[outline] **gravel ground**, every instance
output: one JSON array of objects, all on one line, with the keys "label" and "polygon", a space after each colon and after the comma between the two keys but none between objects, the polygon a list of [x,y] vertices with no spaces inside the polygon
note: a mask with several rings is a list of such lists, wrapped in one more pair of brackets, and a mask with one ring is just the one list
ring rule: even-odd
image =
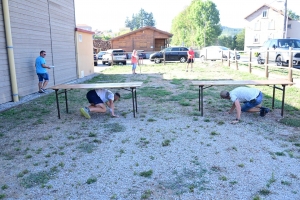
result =
[{"label": "gravel ground", "polygon": [[[300,167],[299,163],[300,155],[299,128],[288,127],[278,122],[281,118],[279,109],[276,109],[263,118],[256,114],[245,113],[240,123],[233,125],[229,123],[236,116],[225,114],[231,103],[212,98],[223,88],[210,89],[215,94],[205,93],[205,104],[204,117],[199,116],[197,94],[197,88],[189,88],[186,82],[176,85],[166,78],[170,75],[160,71],[158,73],[123,75],[127,81],[144,81],[143,87],[138,90],[138,113],[135,119],[132,114],[130,92],[121,91],[122,100],[116,103],[116,111],[120,118],[111,118],[108,113],[100,114],[92,114],[90,121],[79,115],[80,105],[86,105],[84,95],[86,91],[82,90],[70,93],[70,114],[62,112],[62,119],[58,121],[54,94],[50,93],[40,101],[36,99],[20,105],[0,116],[0,146],[1,150],[0,159],[0,195],[5,199],[129,199],[171,199],[191,200],[202,199],[264,199],[269,200],[300,199]],[[51,104],[44,105],[51,111],[42,115],[38,114],[33,117],[26,117],[25,113],[40,105],[46,99],[51,100]],[[196,99],[191,97],[182,101],[169,100],[170,95],[174,97],[186,91],[185,96],[196,95]],[[182,75],[187,79],[203,75],[201,68],[196,68],[194,74],[187,74],[182,70]],[[171,91],[173,94],[160,96],[159,91]],[[150,93],[147,88],[155,88],[156,93]],[[112,74],[109,70],[103,73]]]}]

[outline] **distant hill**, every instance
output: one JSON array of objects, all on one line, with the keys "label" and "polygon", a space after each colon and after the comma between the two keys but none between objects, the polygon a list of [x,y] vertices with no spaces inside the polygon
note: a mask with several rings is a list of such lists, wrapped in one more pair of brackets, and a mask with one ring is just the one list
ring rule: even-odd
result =
[{"label": "distant hill", "polygon": [[242,28],[232,28],[224,26],[222,26],[222,31],[221,35],[228,36],[232,36],[237,34],[243,30]]}]

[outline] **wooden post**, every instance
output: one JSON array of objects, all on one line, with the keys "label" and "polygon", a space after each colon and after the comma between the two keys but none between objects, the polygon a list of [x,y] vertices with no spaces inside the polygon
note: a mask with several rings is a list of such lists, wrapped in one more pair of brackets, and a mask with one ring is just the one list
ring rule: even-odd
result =
[{"label": "wooden post", "polygon": [[269,49],[268,47],[266,51],[268,52],[266,52],[265,61],[265,74],[266,78],[269,78],[268,66],[269,56]]},{"label": "wooden post", "polygon": [[223,49],[221,52],[221,60],[223,66]]},{"label": "wooden post", "polygon": [[238,70],[238,63],[237,59],[236,55],[237,57],[236,49],[234,49],[235,62],[236,66],[236,70]]},{"label": "wooden post", "polygon": [[163,62],[165,66],[165,50],[163,53]]},{"label": "wooden post", "polygon": [[111,62],[112,60],[111,65],[112,67],[113,65],[113,51],[111,54]]},{"label": "wooden post", "polygon": [[288,76],[288,80],[291,82],[293,82],[292,74],[293,60],[293,51],[292,53],[293,48],[291,47],[289,47],[289,55],[290,55],[289,59],[289,63]]},{"label": "wooden post", "polygon": [[230,67],[230,50],[228,50],[227,60],[228,62],[228,67]]},{"label": "wooden post", "polygon": [[252,50],[250,47],[249,60],[249,64],[248,62],[249,69],[249,73],[252,73],[252,63],[251,65],[252,59]]}]

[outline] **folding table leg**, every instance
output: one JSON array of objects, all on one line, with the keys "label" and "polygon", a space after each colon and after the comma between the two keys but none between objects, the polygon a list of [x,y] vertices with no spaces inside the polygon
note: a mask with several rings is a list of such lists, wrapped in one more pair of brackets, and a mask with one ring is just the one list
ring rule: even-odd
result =
[{"label": "folding table leg", "polygon": [[68,112],[68,101],[67,94],[67,90],[65,88],[65,96],[66,108],[67,114]]},{"label": "folding table leg", "polygon": [[203,105],[203,86],[201,86],[201,116],[203,116],[203,108],[204,110]]},{"label": "folding table leg", "polygon": [[282,118],[283,116],[284,105],[285,93],[285,85],[282,85],[283,89],[282,87],[282,94],[283,92],[282,96],[282,100],[281,113]]},{"label": "folding table leg", "polygon": [[135,106],[134,93],[133,88],[131,88],[132,97],[133,109],[133,113],[135,119]]},{"label": "folding table leg", "polygon": [[274,107],[275,93],[275,85],[273,85],[273,93],[272,104],[272,108],[274,111]]},{"label": "folding table leg", "polygon": [[56,99],[57,107],[58,115],[59,120],[60,118],[60,110],[58,96],[58,89],[55,89]]}]

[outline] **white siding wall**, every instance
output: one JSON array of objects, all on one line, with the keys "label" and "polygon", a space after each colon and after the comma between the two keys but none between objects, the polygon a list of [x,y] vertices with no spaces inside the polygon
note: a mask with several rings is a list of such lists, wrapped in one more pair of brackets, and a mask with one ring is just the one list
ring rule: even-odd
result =
[{"label": "white siding wall", "polygon": [[5,31],[3,17],[2,1],[0,1],[0,104],[3,103],[10,101],[12,101],[12,95],[10,82],[10,78],[8,62],[6,46]]},{"label": "white siding wall", "polygon": [[[9,9],[11,22],[15,61],[18,89],[21,97],[38,91],[38,79],[35,70],[35,60],[41,50],[45,50],[47,54],[45,58],[47,65],[55,65],[55,72],[53,75],[53,70],[48,70],[50,78],[48,86],[54,85],[54,76],[55,74],[55,84],[63,83],[72,80],[76,79],[75,36],[75,21],[74,0],[67,0],[9,0]],[[11,101],[12,100],[2,96],[6,94],[11,97],[9,82],[5,81],[2,77],[8,77],[8,71],[5,45],[4,32],[2,8],[1,7],[0,30],[0,54],[3,55],[0,59],[0,68],[1,72],[0,77],[0,103]],[[5,91],[3,85],[9,89],[9,92]],[[2,71],[6,73],[3,75]]]}]

